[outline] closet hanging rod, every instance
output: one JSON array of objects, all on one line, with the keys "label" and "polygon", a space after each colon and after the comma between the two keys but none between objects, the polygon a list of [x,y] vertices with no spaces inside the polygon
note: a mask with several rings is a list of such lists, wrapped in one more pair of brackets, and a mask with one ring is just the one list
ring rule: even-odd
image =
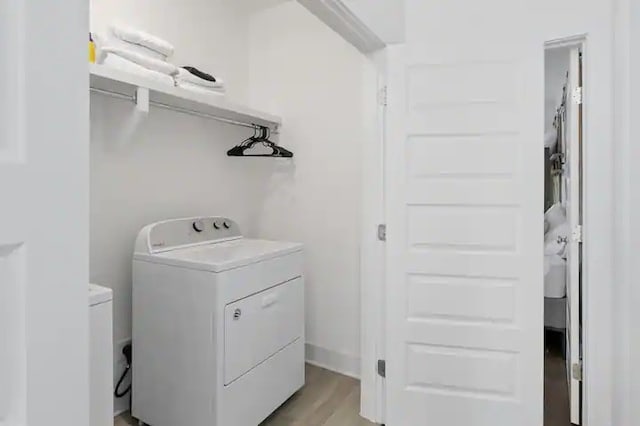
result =
[{"label": "closet hanging rod", "polygon": [[[150,99],[149,104],[157,107],[182,113],[209,119],[224,123],[248,128],[257,129],[261,127],[270,127],[268,126],[260,125],[252,123],[243,122],[205,113],[190,109],[167,104],[151,100]],[[136,96],[127,95],[116,92],[93,87],[91,87],[90,90],[97,93],[120,99],[130,100],[128,101],[136,102]],[[272,134],[279,134],[277,123],[273,128]]]}]

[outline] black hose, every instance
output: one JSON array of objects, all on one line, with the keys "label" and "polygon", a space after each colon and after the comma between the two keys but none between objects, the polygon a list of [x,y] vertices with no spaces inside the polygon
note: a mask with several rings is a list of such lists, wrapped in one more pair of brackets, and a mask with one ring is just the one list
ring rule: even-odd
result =
[{"label": "black hose", "polygon": [[117,398],[121,398],[128,394],[131,390],[131,383],[123,392],[119,391],[119,390],[123,383],[131,368],[130,364],[127,364],[123,373],[117,383],[115,388],[115,392],[114,393]]},{"label": "black hose", "polygon": [[114,393],[117,398],[121,398],[130,393],[131,389],[131,383],[124,391],[120,391],[120,388],[131,369],[132,359],[132,344],[128,344],[123,347],[122,352],[126,360],[126,364],[125,369],[117,383],[115,389]]}]

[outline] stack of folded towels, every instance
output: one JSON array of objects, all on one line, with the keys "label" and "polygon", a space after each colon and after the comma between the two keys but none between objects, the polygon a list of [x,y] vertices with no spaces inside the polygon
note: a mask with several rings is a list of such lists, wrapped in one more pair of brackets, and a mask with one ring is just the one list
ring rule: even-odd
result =
[{"label": "stack of folded towels", "polygon": [[137,29],[118,24],[114,24],[109,27],[107,36],[95,36],[98,49],[97,62],[108,66],[144,76],[159,82],[202,93],[224,95],[225,90],[224,83],[211,75],[189,66],[180,68],[168,61],[174,52],[174,47],[171,43],[156,36]]},{"label": "stack of folded towels", "polygon": [[179,69],[179,72],[175,79],[177,86],[185,89],[203,93],[214,93],[224,95],[225,91],[224,82],[211,75],[190,66],[185,66]]},{"label": "stack of folded towels", "polygon": [[172,64],[167,60],[173,55],[174,49],[172,44],[158,37],[139,30],[121,25],[115,24],[109,27],[107,35],[95,37],[98,50],[97,62],[108,66],[144,76],[162,83],[173,84],[174,78],[179,72],[178,67]]}]

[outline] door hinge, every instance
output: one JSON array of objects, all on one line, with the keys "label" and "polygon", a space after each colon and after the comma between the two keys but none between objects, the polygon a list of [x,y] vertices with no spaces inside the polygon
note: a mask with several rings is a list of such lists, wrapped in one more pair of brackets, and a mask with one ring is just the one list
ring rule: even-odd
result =
[{"label": "door hinge", "polygon": [[582,243],[583,241],[583,232],[582,225],[576,225],[572,233],[572,240],[575,242]]},{"label": "door hinge", "polygon": [[386,241],[386,224],[379,224],[377,230],[377,236],[378,240],[382,241]]},{"label": "door hinge", "polygon": [[584,380],[583,379],[583,368],[581,360],[580,362],[572,364],[572,375],[573,379],[580,381]]},{"label": "door hinge", "polygon": [[381,106],[387,106],[388,95],[388,91],[387,86],[381,87],[378,93],[378,104]]},{"label": "door hinge", "polygon": [[573,92],[573,96],[572,94],[574,104],[579,105],[581,105],[583,102],[583,94],[582,87],[576,87]]},{"label": "door hinge", "polygon": [[384,360],[378,360],[377,363],[377,372],[379,376],[385,378],[386,376],[386,361]]}]

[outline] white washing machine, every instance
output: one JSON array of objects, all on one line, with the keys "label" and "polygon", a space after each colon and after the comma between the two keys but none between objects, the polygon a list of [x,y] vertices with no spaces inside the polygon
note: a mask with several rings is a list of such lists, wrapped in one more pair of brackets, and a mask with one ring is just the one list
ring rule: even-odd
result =
[{"label": "white washing machine", "polygon": [[89,377],[90,387],[89,398],[90,426],[113,426],[114,411],[113,388],[113,340],[112,317],[112,304],[113,294],[111,289],[93,284],[89,284],[89,353],[90,359],[89,363],[90,369]]},{"label": "white washing machine", "polygon": [[230,219],[217,216],[162,221],[145,227],[138,236],[133,262],[133,390],[132,413],[139,421],[154,426],[256,426],[304,385],[304,295],[302,244],[243,238],[238,225]]}]

